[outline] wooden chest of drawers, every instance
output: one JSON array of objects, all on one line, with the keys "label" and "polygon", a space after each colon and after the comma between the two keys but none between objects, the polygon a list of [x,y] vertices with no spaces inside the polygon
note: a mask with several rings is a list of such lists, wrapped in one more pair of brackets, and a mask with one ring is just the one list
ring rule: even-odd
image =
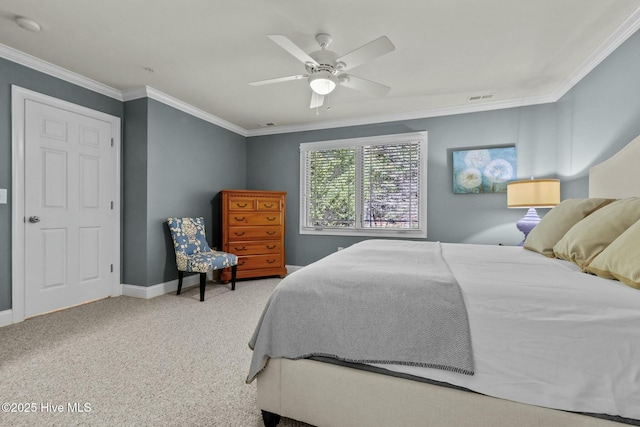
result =
[{"label": "wooden chest of drawers", "polygon": [[[286,275],[284,244],[286,192],[238,190],[222,190],[221,194],[222,214],[222,250],[239,256],[237,272],[237,278],[245,278]],[[229,281],[231,277],[230,269],[224,269],[221,274],[221,280],[225,282]]]}]

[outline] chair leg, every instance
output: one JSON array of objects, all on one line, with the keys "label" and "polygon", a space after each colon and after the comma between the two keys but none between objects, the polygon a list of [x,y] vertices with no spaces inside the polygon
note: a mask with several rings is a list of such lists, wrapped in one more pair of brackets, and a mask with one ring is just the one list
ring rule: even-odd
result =
[{"label": "chair leg", "polygon": [[232,266],[232,271],[231,286],[231,290],[234,291],[235,289],[236,274],[237,270],[237,265],[233,265],[235,266]]},{"label": "chair leg", "polygon": [[183,282],[184,271],[178,271],[179,275],[179,279],[177,293],[176,295],[180,295]]},{"label": "chair leg", "polygon": [[206,273],[200,273],[200,301],[204,301],[205,292],[206,278]]}]

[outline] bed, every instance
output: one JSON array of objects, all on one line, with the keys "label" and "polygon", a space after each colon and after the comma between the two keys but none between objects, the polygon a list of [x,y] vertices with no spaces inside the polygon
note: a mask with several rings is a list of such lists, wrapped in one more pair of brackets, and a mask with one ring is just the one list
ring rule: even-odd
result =
[{"label": "bed", "polygon": [[[633,256],[640,231],[639,191],[640,136],[611,158],[590,170],[589,199],[564,202],[546,215],[539,230],[551,229],[563,209],[574,209],[573,203],[592,203],[597,199],[607,200],[572,223],[552,246],[564,260],[550,256],[545,234],[532,232],[532,251],[518,247],[394,241],[365,241],[289,275],[279,286],[303,288],[311,273],[323,273],[327,281],[337,277],[335,272],[357,279],[346,263],[368,252],[411,253],[435,253],[439,251],[460,289],[466,309],[473,360],[470,368],[464,358],[448,365],[437,359],[407,362],[402,354],[378,354],[364,358],[336,355],[333,348],[327,351],[305,350],[283,356],[275,349],[260,344],[274,341],[278,330],[268,330],[263,322],[280,306],[271,300],[250,343],[255,350],[248,381],[257,378],[257,402],[266,426],[275,426],[283,416],[318,426],[608,426],[624,424],[640,425],[640,292],[637,274]],[[594,253],[585,252],[581,239],[588,229],[616,230]],[[602,225],[602,220],[625,208],[631,217]],[[286,322],[302,329],[307,328],[301,320]],[[450,342],[452,350],[459,349],[464,339]],[[617,260],[624,258],[629,259],[623,272]],[[374,255],[371,273],[381,266]],[[394,308],[400,303],[388,302]]]}]

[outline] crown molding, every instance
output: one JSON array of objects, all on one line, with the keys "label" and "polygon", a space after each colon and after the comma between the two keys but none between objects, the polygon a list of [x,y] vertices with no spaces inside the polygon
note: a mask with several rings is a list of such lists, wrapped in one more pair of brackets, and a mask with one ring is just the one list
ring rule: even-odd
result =
[{"label": "crown molding", "polygon": [[73,72],[5,45],[0,44],[0,57],[7,59],[11,61],[43,73],[60,79],[84,88],[118,100],[122,102],[122,93],[118,90]]},{"label": "crown molding", "polygon": [[409,112],[366,117],[343,120],[328,121],[320,123],[305,123],[296,125],[284,126],[278,126],[249,130],[246,132],[248,137],[287,133],[300,132],[325,129],[373,124],[447,116],[462,114],[488,111],[511,108],[556,102],[558,100],[551,95],[544,95],[531,97],[500,101],[486,102],[474,104],[435,108],[424,110]]},{"label": "crown molding", "polygon": [[638,7],[590,56],[571,74],[563,81],[553,93],[553,95],[557,101],[579,82],[598,65],[631,36],[640,28],[640,7]]},{"label": "crown molding", "polygon": [[0,43],[0,57],[43,73],[60,79],[92,91],[124,102],[145,97],[151,98],[201,119],[246,137],[247,131],[243,128],[199,109],[150,87],[144,86],[121,91],[33,56]]},{"label": "crown molding", "polygon": [[122,98],[123,102],[125,102],[143,98],[148,97],[147,92],[147,86],[141,86],[122,91]]},{"label": "crown molding", "polygon": [[144,86],[127,90],[122,92],[122,97],[125,102],[146,97],[150,98],[179,110],[213,124],[238,134],[245,137],[247,136],[247,130],[239,126],[213,115],[173,97],[148,86]]}]

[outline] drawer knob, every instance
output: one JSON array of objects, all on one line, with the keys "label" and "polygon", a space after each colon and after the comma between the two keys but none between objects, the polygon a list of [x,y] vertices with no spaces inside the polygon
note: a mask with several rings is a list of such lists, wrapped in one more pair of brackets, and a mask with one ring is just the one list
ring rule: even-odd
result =
[{"label": "drawer knob", "polygon": [[246,233],[244,232],[234,232],[234,235],[238,236],[242,236]]},{"label": "drawer knob", "polygon": [[276,220],[277,217],[273,216],[275,217],[267,217],[265,218],[269,221],[273,221]]},{"label": "drawer knob", "polygon": [[241,222],[246,220],[246,217],[242,216],[244,217],[236,217],[234,216],[235,221]]},{"label": "drawer knob", "polygon": [[268,259],[265,261],[269,264],[272,264],[276,262],[275,258],[274,260],[270,260]]},{"label": "drawer knob", "polygon": [[266,203],[262,205],[266,208],[273,208],[274,206],[274,204],[266,204]]},{"label": "drawer knob", "polygon": [[235,251],[245,251],[247,250],[245,246],[239,248],[238,247],[234,247]]},{"label": "drawer knob", "polygon": [[238,265],[238,266],[242,266],[247,262],[243,260],[244,261],[239,262]]},{"label": "drawer knob", "polygon": [[266,231],[266,235],[267,234],[271,236],[276,234],[276,231]]},{"label": "drawer knob", "polygon": [[244,208],[247,207],[247,203],[242,204],[238,203],[236,203],[236,207],[240,208]]},{"label": "drawer knob", "polygon": [[276,245],[266,245],[266,248],[272,250],[270,249],[275,249],[276,247]]}]

